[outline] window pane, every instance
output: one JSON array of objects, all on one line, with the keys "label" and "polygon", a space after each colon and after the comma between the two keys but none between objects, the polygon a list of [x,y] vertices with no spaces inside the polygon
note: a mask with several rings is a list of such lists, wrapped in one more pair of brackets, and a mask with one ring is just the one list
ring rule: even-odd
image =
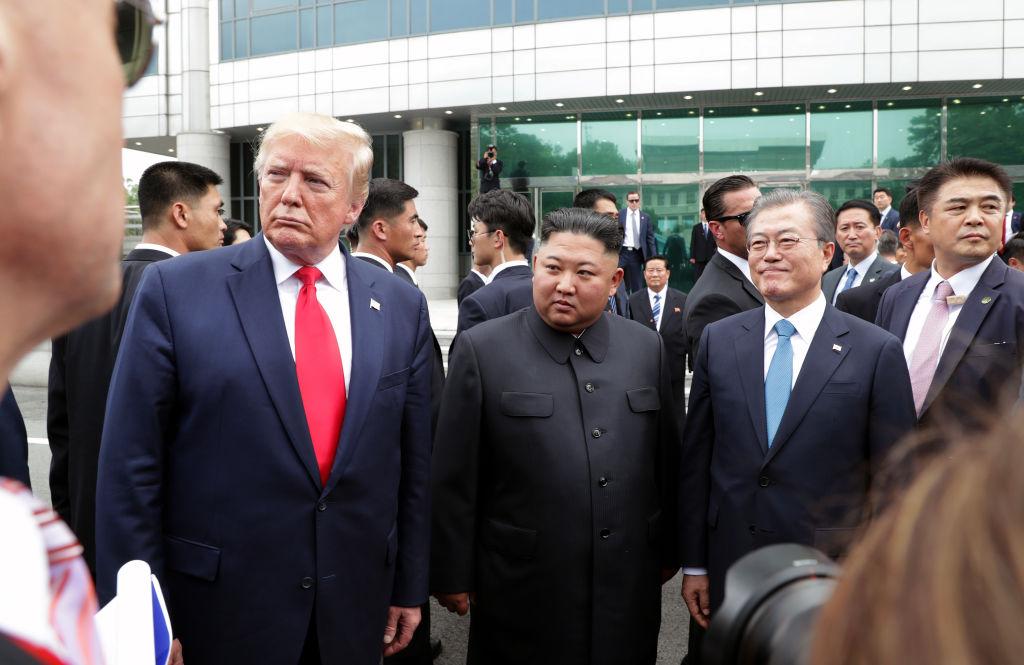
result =
[{"label": "window pane", "polygon": [[642,140],[643,172],[648,173],[669,173],[696,172],[699,167],[699,120],[696,110],[691,110],[645,112],[642,124]]},{"label": "window pane", "polygon": [[1024,164],[1024,103],[1017,97],[995,97],[991,98],[964,98],[958,105],[954,99],[948,103],[947,139],[948,157],[973,157],[989,160],[1002,165]]},{"label": "window pane", "polygon": [[296,50],[297,31],[297,17],[296,12],[287,12],[287,13],[251,18],[251,52],[253,56],[272,53],[277,53]]},{"label": "window pane", "polygon": [[539,20],[545,20],[572,17],[604,15],[604,0],[538,0],[538,14]]},{"label": "window pane", "polygon": [[908,180],[878,180],[876,186],[880,188],[888,188],[892,193],[893,200],[892,207],[898,211],[900,204],[906,195],[906,188],[914,181]]},{"label": "window pane", "polygon": [[399,36],[403,36],[408,34],[408,25],[407,0],[390,0],[391,13],[390,16],[390,33],[392,37]]},{"label": "window pane", "polygon": [[[549,191],[541,190],[541,219],[549,213],[560,208],[572,207],[572,203],[574,198],[574,193],[571,191]],[[537,227],[539,231],[540,224],[538,222]]]},{"label": "window pane", "polygon": [[647,11],[651,11],[652,7],[652,3],[651,0],[632,0],[632,6],[631,8],[633,12]]},{"label": "window pane", "polygon": [[870,168],[872,163],[873,120],[870,102],[815,104],[811,105],[811,169]]},{"label": "window pane", "polygon": [[518,23],[531,22],[535,20],[534,13],[534,0],[516,0],[516,22]]},{"label": "window pane", "polygon": [[430,31],[446,31],[486,26],[490,24],[490,2],[478,0],[448,0],[438,1],[430,2]]},{"label": "window pane", "polygon": [[320,7],[316,9],[317,15],[317,27],[316,44],[321,47],[333,45],[333,20],[332,9],[329,7]]},{"label": "window pane", "polygon": [[878,166],[891,168],[898,167],[931,167],[939,161],[941,137],[941,102],[937,100],[894,100],[878,102]]},{"label": "window pane", "polygon": [[378,0],[355,0],[353,1],[335,5],[334,35],[336,44],[373,41],[381,40],[387,38],[387,27],[386,22],[387,4]]},{"label": "window pane", "polygon": [[234,0],[220,0],[220,16],[221,20],[234,18]]},{"label": "window pane", "polygon": [[241,20],[236,22],[235,31],[235,58],[241,58],[248,57],[249,53],[249,43],[248,36],[249,28],[247,20]]},{"label": "window pane", "polygon": [[143,75],[146,76],[158,74],[159,49],[159,45],[154,45],[152,53],[146,69]]},{"label": "window pane", "polygon": [[410,15],[411,23],[410,30],[411,34],[422,34],[426,33],[428,28],[427,15],[427,0],[410,0]]},{"label": "window pane", "polygon": [[315,46],[315,21],[314,10],[311,9],[307,10],[302,10],[300,14],[300,48],[311,48]]},{"label": "window pane", "polygon": [[250,0],[251,6],[253,11],[256,12],[293,7],[297,4],[295,0]]},{"label": "window pane", "polygon": [[620,14],[629,12],[628,0],[608,0],[607,5],[607,12],[610,14]]},{"label": "window pane", "polygon": [[507,25],[513,23],[513,0],[493,0],[493,25]]},{"label": "window pane", "polygon": [[398,180],[402,179],[402,155],[403,139],[401,135],[389,135],[387,138],[386,148],[387,154],[386,177]]},{"label": "window pane", "polygon": [[[730,4],[730,0],[657,0],[656,9],[659,10],[679,8],[704,7],[720,5],[726,5]],[[634,5],[638,4],[634,0]]]},{"label": "window pane", "polygon": [[500,119],[497,125],[497,145],[507,169],[524,174],[518,177],[571,176],[576,174],[577,161],[576,138],[576,121],[559,118],[530,116],[517,119]]},{"label": "window pane", "polygon": [[704,171],[732,171],[801,170],[805,169],[805,117],[802,106],[781,106],[755,107],[759,110],[755,113],[751,107],[730,107],[706,109],[704,121]]},{"label": "window pane", "polygon": [[691,229],[699,219],[700,203],[698,199],[699,189],[697,185],[649,185],[643,187],[641,194],[641,209],[649,214],[654,224],[656,241],[659,251],[667,257],[671,273],[669,282],[672,287],[685,291],[691,290],[695,280],[693,267],[689,263],[689,244]]},{"label": "window pane", "polygon": [[251,197],[256,195],[256,181],[254,173],[254,158],[255,158],[253,146],[250,142],[246,141],[241,143],[242,156],[241,161],[243,188],[243,197]]},{"label": "window pane", "polygon": [[[238,143],[232,143],[229,148],[230,162],[231,190],[231,196],[237,198],[241,196],[241,172],[242,170],[240,149]],[[233,207],[234,213],[239,215],[237,207]]]},{"label": "window pane", "polygon": [[583,121],[583,175],[605,175],[635,173],[637,169],[636,119],[633,112],[608,114],[587,114]]},{"label": "window pane", "polygon": [[249,0],[235,0],[235,18],[247,18],[249,15]]},{"label": "window pane", "polygon": [[386,159],[385,152],[385,135],[375,135],[372,138],[373,163],[371,177],[376,178],[384,177],[384,168]]},{"label": "window pane", "polygon": [[847,201],[857,199],[872,201],[872,189],[870,181],[811,181],[810,189],[824,196],[835,210]]}]

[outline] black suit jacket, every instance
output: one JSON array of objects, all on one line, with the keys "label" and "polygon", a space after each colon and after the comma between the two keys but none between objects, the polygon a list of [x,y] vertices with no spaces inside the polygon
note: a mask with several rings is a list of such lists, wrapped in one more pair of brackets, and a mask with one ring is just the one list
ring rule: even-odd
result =
[{"label": "black suit jacket", "polygon": [[464,299],[482,287],[485,283],[477,272],[471,270],[460,282],[457,289],[457,304],[460,306]]},{"label": "black suit jacket", "polygon": [[504,316],[533,304],[532,285],[532,271],[528,265],[517,265],[506,268],[495,274],[489,283],[483,286],[466,298],[459,306],[457,335],[485,321]]},{"label": "black suit jacket", "polygon": [[900,218],[899,211],[894,207],[892,207],[882,220],[880,225],[883,230],[892,230],[893,232],[897,232],[900,224]]},{"label": "black suit jacket", "polygon": [[872,282],[866,283],[860,286],[840,293],[836,300],[836,308],[873,324],[875,320],[882,295],[887,288],[901,281],[902,277],[901,269],[897,269],[883,275]]},{"label": "black suit jacket", "polygon": [[[942,354],[924,405],[922,421],[938,418],[952,420],[974,429],[989,420],[1002,399],[1014,400],[1020,395],[1022,370],[1024,366],[1024,274],[1011,269],[996,257],[984,272],[959,313]],[[875,323],[904,340],[912,312],[931,275],[930,269],[914,275],[889,288],[882,298]]]},{"label": "black suit jacket", "polygon": [[686,293],[667,286],[662,295],[662,314],[661,329],[656,329],[647,287],[633,294],[629,301],[630,318],[643,324],[659,332],[665,345],[670,371],[670,376],[673,383],[683,381],[685,377],[688,347],[685,330],[683,312],[686,300]]},{"label": "black suit jacket", "polygon": [[617,316],[603,316],[579,338],[549,329],[532,306],[466,331],[452,355],[433,459],[432,589],[444,592],[475,591],[468,663],[486,665],[521,663],[598,664],[654,664],[661,600],[660,567],[678,565],[671,541],[677,473],[668,467],[677,456],[678,436],[665,353],[658,335],[637,323]]},{"label": "black suit jacket", "polygon": [[716,251],[688,296],[684,313],[684,323],[690,348],[691,360],[696,357],[698,344],[704,329],[709,324],[734,314],[758,307],[764,303],[763,298],[754,286],[735,265]]},{"label": "black suit jacket", "polygon": [[95,537],[96,487],[101,438],[108,390],[125,323],[133,297],[147,267],[152,263],[171,258],[166,252],[152,249],[135,249],[122,261],[123,291],[113,310],[53,340],[48,384],[47,431],[52,456],[49,477],[52,504],[57,512],[72,529],[83,546],[83,556],[95,576]]},{"label": "black suit jacket", "polygon": [[690,254],[692,259],[701,264],[708,262],[716,252],[717,248],[716,242],[709,229],[706,235],[702,224],[698,223],[693,226],[691,233]]},{"label": "black suit jacket", "polygon": [[605,309],[610,313],[625,317],[630,318],[629,294],[626,289],[625,280],[619,282],[616,292]]},{"label": "black suit jacket", "polygon": [[28,449],[27,434],[23,418],[17,403],[12,389],[8,386],[0,401],[0,476],[15,479],[27,486],[31,487],[28,463]]},{"label": "black suit jacket", "polygon": [[810,345],[771,448],[767,440],[764,369],[765,309],[760,307],[709,325],[702,334],[691,387],[680,482],[681,543],[684,566],[709,570],[712,610],[722,604],[725,570],[744,554],[765,545],[790,542],[811,545],[834,557],[841,555],[868,507],[874,475],[892,445],[914,426],[915,416],[909,375],[898,338],[828,305]]}]

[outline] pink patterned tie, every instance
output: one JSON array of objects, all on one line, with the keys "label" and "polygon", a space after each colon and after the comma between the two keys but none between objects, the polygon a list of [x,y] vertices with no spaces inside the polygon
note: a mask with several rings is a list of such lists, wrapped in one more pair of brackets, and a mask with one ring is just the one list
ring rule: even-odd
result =
[{"label": "pink patterned tie", "polygon": [[938,283],[932,297],[932,306],[924,323],[918,342],[911,359],[910,372],[913,394],[918,416],[920,416],[938,364],[942,337],[949,315],[949,307],[945,298],[953,295],[954,291],[947,281]]}]

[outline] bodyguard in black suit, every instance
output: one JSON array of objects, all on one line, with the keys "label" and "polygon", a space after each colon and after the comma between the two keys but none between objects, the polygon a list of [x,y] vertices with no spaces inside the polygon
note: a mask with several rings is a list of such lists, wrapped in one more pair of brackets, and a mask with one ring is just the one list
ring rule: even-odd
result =
[{"label": "bodyguard in black suit", "polygon": [[892,193],[888,188],[876,188],[873,193],[873,202],[880,214],[880,226],[882,230],[890,230],[896,233],[900,227],[902,214],[901,212],[892,207],[893,198]]},{"label": "bodyguard in black suit", "polygon": [[666,353],[658,334],[631,320],[603,314],[604,303],[622,276],[616,264],[620,238],[615,221],[583,210],[563,209],[546,216],[537,256],[533,306],[466,331],[453,354],[433,456],[432,590],[444,607],[464,615],[469,609],[469,594],[474,593],[467,663],[492,665],[546,663],[565,665],[654,664],[660,620],[661,583],[677,569],[672,539],[676,487],[673,468],[678,439]]},{"label": "bodyguard in black suit", "polygon": [[832,308],[820,293],[819,280],[832,255],[833,213],[826,200],[816,193],[775,190],[759,200],[748,223],[751,269],[767,305],[708,325],[701,336],[691,390],[681,473],[680,533],[684,571],[683,594],[692,615],[704,626],[729,590],[723,587],[727,568],[746,553],[768,544],[793,542],[811,545],[834,557],[843,554],[861,519],[868,513],[874,476],[890,447],[915,424],[908,374],[897,338],[878,328]]},{"label": "bodyguard in black suit", "polygon": [[630,318],[659,332],[664,343],[669,364],[674,404],[682,426],[685,409],[685,381],[688,346],[683,321],[683,311],[686,299],[685,293],[667,286],[670,278],[666,256],[656,255],[646,261],[644,275],[648,287],[632,295],[629,302]]},{"label": "bodyguard in black suit", "polygon": [[1007,202],[1013,188],[1003,168],[981,160],[960,158],[934,168],[923,177],[918,188],[922,225],[934,243],[935,259],[931,269],[909,278],[885,291],[876,323],[903,340],[905,357],[910,368],[916,406],[922,420],[941,424],[958,423],[970,431],[983,426],[1002,403],[1020,397],[1024,347],[1024,275],[1011,269],[996,257]]},{"label": "bodyguard in black suit", "polygon": [[843,204],[836,212],[836,240],[847,256],[848,265],[837,267],[826,272],[822,279],[822,289],[827,300],[834,304],[838,295],[850,289],[873,283],[889,272],[898,270],[898,266],[879,255],[877,246],[881,231],[880,225],[881,217],[876,207],[868,201],[852,200]]},{"label": "bodyguard in black suit", "polygon": [[658,253],[653,224],[648,214],[640,210],[640,194],[631,190],[627,195],[627,206],[618,212],[618,221],[624,235],[623,245],[620,251],[619,265],[624,269],[624,280],[627,293],[631,294],[643,288],[644,283],[642,277],[643,267],[647,259]]},{"label": "bodyguard in black suit", "polygon": [[457,304],[460,305],[464,299],[475,292],[487,283],[488,277],[477,270],[475,265],[459,283],[457,290]]},{"label": "bodyguard in black suit", "polygon": [[704,210],[702,208],[700,223],[694,225],[691,231],[690,250],[690,262],[695,268],[695,279],[699,279],[708,263],[717,251],[717,247],[714,236],[706,219]]},{"label": "bodyguard in black suit", "polygon": [[95,545],[96,487],[101,438],[110,380],[130,305],[145,270],[152,263],[190,252],[220,247],[226,226],[219,215],[224,205],[217,188],[223,180],[211,169],[185,162],[163,162],[147,168],[139,180],[139,200],[143,231],[142,242],[122,260],[123,291],[119,300],[111,312],[53,340],[48,384],[47,429],[51,455],[49,479],[52,505],[82,542],[84,559],[95,576]]}]

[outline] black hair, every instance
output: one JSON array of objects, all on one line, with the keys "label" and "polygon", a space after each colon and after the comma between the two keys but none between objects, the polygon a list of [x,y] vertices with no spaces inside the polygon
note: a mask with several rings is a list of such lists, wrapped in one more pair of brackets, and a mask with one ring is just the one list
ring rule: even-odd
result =
[{"label": "black hair", "polygon": [[530,202],[525,196],[506,189],[497,189],[479,195],[470,202],[467,212],[470,219],[483,223],[489,232],[501,230],[514,251],[521,254],[525,253],[536,226],[533,208]]},{"label": "black hair", "polygon": [[836,210],[835,215],[837,222],[840,214],[848,210],[858,209],[863,210],[868,213],[873,226],[878,227],[881,223],[881,213],[873,203],[863,200],[854,199],[844,203]]},{"label": "black hair", "polygon": [[1019,232],[1014,235],[1006,242],[1002,256],[1003,260],[1008,262],[1010,258],[1015,258],[1020,262],[1024,263],[1024,232]]},{"label": "black hair", "polygon": [[181,161],[168,161],[155,164],[145,170],[139,180],[138,197],[143,230],[148,230],[156,227],[160,224],[162,215],[169,207],[178,202],[194,203],[205,195],[211,186],[220,186],[223,182],[222,177],[209,168],[193,163]]},{"label": "black hair", "polygon": [[706,190],[702,199],[702,205],[705,211],[705,216],[708,221],[715,221],[725,215],[724,198],[726,194],[737,191],[742,191],[757,186],[752,179],[744,175],[730,175],[715,182]]},{"label": "black hair", "polygon": [[928,211],[942,186],[948,182],[955,179],[980,176],[989,178],[995,182],[1003,192],[1007,206],[1012,192],[1012,183],[1006,172],[1001,166],[984,160],[967,157],[961,157],[939,164],[928,171],[921,179],[917,189],[918,203],[920,209]]},{"label": "black hair", "polygon": [[235,239],[236,231],[240,229],[246,231],[250,236],[254,235],[252,223],[237,219],[230,218],[225,220],[226,229],[224,233],[224,246],[228,246],[234,243]]},{"label": "black hair", "polygon": [[909,188],[899,206],[900,223],[900,227],[920,227],[919,210],[916,188]]},{"label": "black hair", "polygon": [[388,220],[402,213],[406,202],[415,199],[418,195],[418,191],[402,181],[388,178],[374,178],[369,181],[367,199],[356,224],[359,233],[365,231],[375,219],[384,219]]},{"label": "black hair", "polygon": [[668,269],[669,264],[668,259],[665,255],[660,254],[656,254],[647,258],[643,265],[646,270],[648,264],[652,261],[657,260],[663,261],[666,269]]},{"label": "black hair", "polygon": [[585,189],[581,191],[574,197],[572,207],[584,209],[592,209],[599,200],[604,199],[608,200],[617,206],[617,198],[612,192],[602,189],[592,188],[594,189]]},{"label": "black hair", "polygon": [[891,198],[889,199],[893,198],[892,192],[889,188],[885,187],[879,187],[873,190],[872,195],[876,194],[880,192],[884,192],[884,193]]},{"label": "black hair", "polygon": [[426,222],[421,218],[417,217],[417,221],[420,227],[424,232],[428,231],[428,226]]},{"label": "black hair", "polygon": [[350,251],[358,251],[359,237],[357,225],[353,224],[343,233],[344,237],[348,242]]},{"label": "black hair", "polygon": [[572,233],[589,236],[602,244],[607,254],[618,254],[622,244],[622,238],[619,224],[605,215],[599,214],[589,209],[574,207],[554,210],[544,217],[541,229],[541,245],[546,244],[551,235],[555,233]]}]

